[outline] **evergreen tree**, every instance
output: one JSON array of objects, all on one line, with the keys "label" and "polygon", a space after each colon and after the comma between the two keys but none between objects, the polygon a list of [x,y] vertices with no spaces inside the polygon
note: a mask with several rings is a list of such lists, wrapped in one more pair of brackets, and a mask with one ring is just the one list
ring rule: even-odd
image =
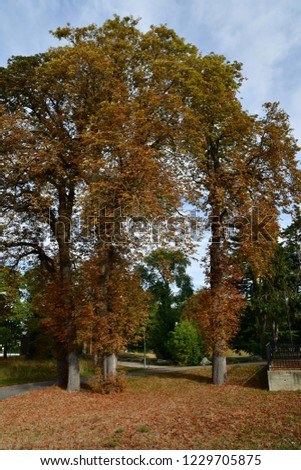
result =
[{"label": "evergreen tree", "polygon": [[190,264],[188,258],[182,253],[178,251],[169,251],[162,249],[158,249],[145,258],[144,263],[137,268],[143,281],[145,289],[152,294],[153,302],[152,315],[148,333],[148,344],[160,358],[171,359],[172,355],[168,341],[171,333],[180,319],[183,310],[184,302],[192,295],[193,291],[191,280],[186,271],[187,266]]},{"label": "evergreen tree", "polygon": [[248,306],[242,316],[240,331],[232,342],[232,346],[252,353],[264,355],[266,342],[275,341],[289,343],[294,342],[301,342],[301,281],[300,260],[301,234],[301,217],[296,217],[292,224],[283,231],[282,236],[283,240],[276,248],[267,274],[263,277],[257,277],[250,269],[249,276],[244,279],[244,288],[248,301]]}]

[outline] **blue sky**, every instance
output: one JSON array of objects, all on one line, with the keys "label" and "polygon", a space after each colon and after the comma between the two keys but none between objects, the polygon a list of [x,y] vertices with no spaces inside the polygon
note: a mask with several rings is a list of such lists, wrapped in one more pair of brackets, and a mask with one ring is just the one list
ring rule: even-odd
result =
[{"label": "blue sky", "polygon": [[57,41],[49,34],[49,30],[70,22],[73,26],[82,26],[92,23],[101,24],[115,13],[121,16],[130,15],[141,18],[140,26],[142,30],[147,30],[151,24],[165,23],[176,31],[178,35],[197,46],[203,54],[213,52],[225,55],[228,60],[236,60],[243,63],[243,74],[248,79],[243,85],[241,92],[245,108],[254,113],[260,113],[262,103],[269,101],[279,101],[290,117],[292,127],[301,147],[301,0],[0,0],[0,66],[5,66],[8,58],[13,55],[31,55],[56,45]]},{"label": "blue sky", "polygon": [[132,0],[0,0],[1,25],[0,30],[0,65],[5,65],[8,58],[12,55],[28,55],[42,51],[51,46],[57,44],[56,40],[49,34],[49,30],[64,25],[68,22],[75,26],[82,26],[92,23],[101,24],[115,13],[122,16],[131,14],[135,17],[141,17],[140,28],[146,30],[152,24],[166,23],[189,42],[195,43],[203,53],[213,52],[223,54],[230,60],[238,60],[244,64],[243,73],[248,79],[243,85],[242,94],[246,108],[253,112],[260,112],[261,104],[266,101],[279,101],[290,116],[295,135],[301,139],[301,1],[295,0]]},{"label": "blue sky", "polygon": [[115,13],[122,16],[131,14],[135,17],[141,17],[140,28],[146,30],[152,24],[166,23],[189,42],[195,43],[203,53],[214,52],[225,55],[229,60],[238,60],[244,64],[243,73],[248,79],[243,85],[242,94],[246,108],[253,112],[260,112],[262,102],[278,100],[291,117],[291,122],[297,137],[301,138],[301,114],[299,110],[301,102],[301,1],[295,0],[115,0],[0,0],[1,25],[0,30],[0,65],[5,65],[8,58],[12,55],[28,55],[42,51],[51,46],[57,44],[56,40],[49,34],[49,30],[64,25],[68,22],[75,26],[82,26],[92,23],[101,24]]}]

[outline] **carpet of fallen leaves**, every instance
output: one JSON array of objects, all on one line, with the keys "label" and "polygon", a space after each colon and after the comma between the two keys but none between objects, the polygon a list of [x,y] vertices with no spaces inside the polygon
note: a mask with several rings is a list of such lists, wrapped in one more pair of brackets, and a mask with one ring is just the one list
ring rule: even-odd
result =
[{"label": "carpet of fallen leaves", "polygon": [[229,367],[229,379],[227,385],[215,386],[210,384],[209,370],[205,369],[174,373],[128,378],[128,387],[122,394],[102,395],[93,393],[86,389],[78,393],[67,393],[55,387],[10,398],[0,402],[0,449],[301,449],[301,392],[269,392],[264,385],[266,371],[259,367]]}]

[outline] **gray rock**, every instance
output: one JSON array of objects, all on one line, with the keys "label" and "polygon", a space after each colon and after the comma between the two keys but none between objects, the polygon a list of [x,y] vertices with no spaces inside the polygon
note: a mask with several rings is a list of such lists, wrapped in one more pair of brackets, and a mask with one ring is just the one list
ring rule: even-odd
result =
[{"label": "gray rock", "polygon": [[211,361],[207,360],[209,359],[205,357],[201,360],[200,365],[205,366],[207,365],[211,365]]}]

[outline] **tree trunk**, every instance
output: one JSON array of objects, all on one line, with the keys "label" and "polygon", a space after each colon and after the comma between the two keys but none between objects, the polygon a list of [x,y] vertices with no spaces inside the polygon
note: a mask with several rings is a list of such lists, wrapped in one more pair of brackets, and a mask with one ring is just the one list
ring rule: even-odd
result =
[{"label": "tree trunk", "polygon": [[80,380],[79,373],[78,357],[75,351],[76,347],[76,330],[73,317],[74,303],[72,288],[72,262],[70,248],[70,244],[72,228],[72,217],[75,195],[75,181],[71,180],[69,184],[62,182],[58,187],[58,217],[53,216],[49,221],[52,233],[58,244],[58,248],[59,270],[61,287],[63,291],[63,306],[65,319],[63,324],[58,326],[66,335],[62,343],[58,344],[57,359],[58,381],[59,386],[66,388],[70,391],[79,389],[79,384]]},{"label": "tree trunk", "polygon": [[66,336],[59,357],[60,362],[58,370],[62,376],[58,381],[69,391],[79,391],[80,387],[80,383],[79,360],[76,348],[77,340],[77,334],[73,319],[74,303],[72,288],[72,265],[70,249],[70,243],[72,223],[72,211],[74,200],[74,187],[71,185],[68,192],[64,188],[60,188],[59,195],[59,215],[55,229],[55,235],[58,243],[59,251],[59,269],[61,281],[64,291],[63,305],[66,317],[66,326],[62,326],[66,332]]},{"label": "tree trunk", "polygon": [[223,334],[222,327],[222,323],[219,319],[220,315],[220,307],[221,299],[219,295],[223,280],[223,239],[222,216],[222,208],[215,202],[219,199],[213,190],[211,197],[211,205],[212,209],[211,218],[211,234],[210,257],[210,284],[212,295],[217,296],[213,304],[214,305],[212,314],[213,336],[213,355],[212,378],[213,384],[219,385],[225,383],[227,378],[226,360]]},{"label": "tree trunk", "polygon": [[57,382],[59,387],[65,389],[67,388],[68,382],[68,366],[67,351],[65,345],[61,343],[57,343]]},{"label": "tree trunk", "polygon": [[272,337],[274,342],[276,343],[278,342],[279,332],[279,328],[278,324],[274,321],[273,320],[272,327]]},{"label": "tree trunk", "polygon": [[212,377],[213,384],[220,385],[226,383],[227,379],[227,377],[226,356],[224,356],[216,352],[217,353],[213,353]]},{"label": "tree trunk", "polygon": [[115,353],[113,353],[109,355],[105,355],[103,358],[103,379],[106,380],[110,377],[116,377],[117,373],[117,357]]},{"label": "tree trunk", "polygon": [[71,392],[75,392],[80,390],[80,372],[79,361],[78,352],[76,350],[69,352],[68,357],[68,380],[67,391]]},{"label": "tree trunk", "polygon": [[[102,304],[103,306],[101,311],[98,310],[96,314],[101,316],[105,316],[109,313],[110,309],[109,295],[108,286],[108,282],[110,278],[110,274],[112,267],[113,250],[112,245],[108,247],[103,247],[100,253],[99,266],[99,275],[98,282],[101,289],[102,295]],[[102,368],[103,380],[107,380],[108,376],[116,377],[117,373],[117,357],[115,352],[108,351],[100,358],[96,349],[95,354],[95,361],[102,360]]]}]

